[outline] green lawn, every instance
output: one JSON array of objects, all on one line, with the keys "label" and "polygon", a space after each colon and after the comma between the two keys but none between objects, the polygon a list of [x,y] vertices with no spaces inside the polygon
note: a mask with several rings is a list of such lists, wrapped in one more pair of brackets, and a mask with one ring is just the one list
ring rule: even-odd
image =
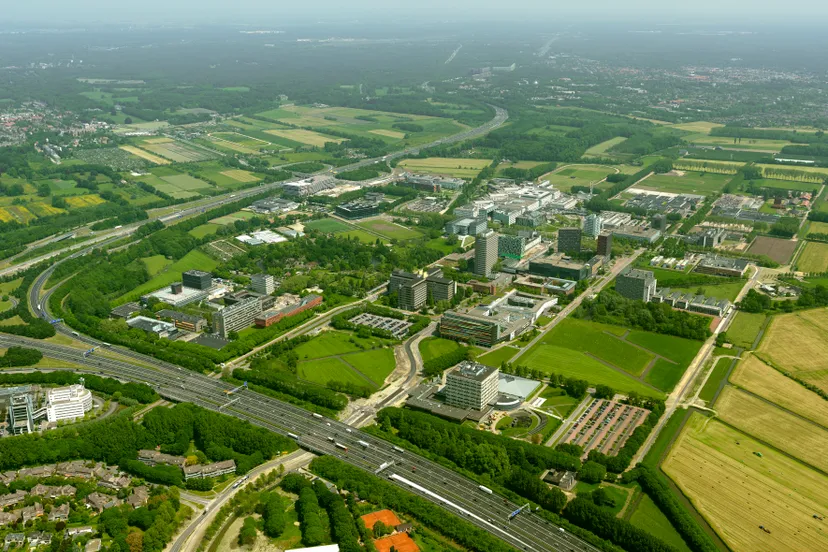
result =
[{"label": "green lawn", "polygon": [[627,340],[686,367],[695,357],[701,347],[702,343],[698,341],[672,336],[636,330],[632,330],[627,336]]},{"label": "green lawn", "polygon": [[325,233],[330,233],[347,232],[352,228],[348,225],[335,219],[329,218],[324,218],[303,223],[306,231],[315,230]]},{"label": "green lawn", "polygon": [[12,307],[12,302],[9,300],[5,301],[2,299],[3,295],[0,295],[0,312],[3,312],[7,310]]},{"label": "green lawn", "polygon": [[682,425],[683,419],[687,411],[679,407],[669,419],[642,461],[642,463],[654,469],[658,468],[673,439],[678,433]]},{"label": "green lawn", "polygon": [[357,226],[374,232],[382,235],[390,239],[404,240],[415,239],[423,236],[417,231],[397,224],[392,222],[380,219],[373,219],[364,221],[357,223]]},{"label": "green lawn", "polygon": [[619,136],[600,143],[587,149],[583,157],[595,156],[600,157],[613,147],[627,140],[627,137]]},{"label": "green lawn", "polygon": [[447,244],[445,238],[439,237],[430,240],[426,242],[425,246],[431,249],[433,249],[447,255],[453,252],[458,245],[457,243],[451,245]]},{"label": "green lawn", "polygon": [[425,362],[453,351],[461,346],[460,344],[454,341],[437,337],[427,337],[420,342],[419,346],[419,350],[424,362]]},{"label": "green lawn", "polygon": [[389,348],[383,348],[346,355],[341,358],[375,382],[377,387],[381,387],[386,379],[393,371],[395,367],[395,360],[393,349]]},{"label": "green lawn", "polygon": [[558,387],[546,387],[538,397],[546,399],[540,408],[554,413],[562,417],[566,417],[577,405],[581,400],[567,395],[563,389]]},{"label": "green lawn", "polygon": [[[608,175],[616,172],[612,167],[601,165],[572,165],[559,170],[551,174],[546,175],[544,179],[548,180],[558,189],[564,192],[569,192],[573,186],[588,186],[603,181]],[[597,186],[598,189],[611,187],[610,183],[603,183]]]},{"label": "green lawn", "polygon": [[146,257],[141,259],[145,265],[150,276],[155,276],[165,269],[167,267],[172,264],[172,260],[168,259],[162,255],[154,255],[156,256]]},{"label": "green lawn", "polygon": [[672,390],[681,378],[687,367],[687,365],[671,363],[659,357],[645,378],[645,381],[651,384],[659,389],[668,393]]},{"label": "green lawn", "polygon": [[720,384],[725,377],[730,366],[734,359],[728,358],[720,358],[717,362],[707,381],[699,394],[699,398],[707,402],[711,401],[714,397],[716,392],[718,389]]},{"label": "green lawn", "polygon": [[368,244],[373,244],[379,239],[384,242],[385,241],[375,235],[369,233],[363,230],[351,230],[339,234],[340,238],[341,237],[357,238],[360,242]]},{"label": "green lawn", "polygon": [[518,349],[510,346],[503,346],[503,347],[480,356],[476,360],[481,363],[489,366],[498,367],[505,361],[509,361],[518,351]]},{"label": "green lawn", "polygon": [[613,499],[615,503],[613,507],[604,506],[605,509],[610,510],[613,514],[618,515],[623,508],[630,493],[622,488],[610,485],[604,485],[599,488],[604,489],[609,496]]},{"label": "green lawn", "polygon": [[0,297],[10,294],[13,291],[22,283],[23,278],[19,278],[8,282],[0,282]]},{"label": "green lawn", "polygon": [[756,338],[765,322],[767,317],[763,314],[748,313],[743,311],[739,311],[727,331],[727,335],[731,343],[737,346],[747,349],[751,349]]},{"label": "green lawn", "polygon": [[297,367],[297,376],[308,381],[324,385],[330,381],[339,381],[353,384],[364,387],[370,387],[370,385],[365,379],[361,377],[339,358],[332,358],[316,359],[304,362],[300,362]]},{"label": "green lawn", "polygon": [[198,239],[204,238],[206,236],[215,234],[220,227],[221,229],[221,225],[212,223],[206,223],[194,228],[188,232],[190,235]]},{"label": "green lawn", "polygon": [[686,293],[696,293],[700,288],[702,291],[702,295],[719,299],[724,299],[733,302],[736,298],[743,287],[746,281],[738,281],[740,282],[726,283],[715,285],[710,285],[670,288],[671,290]]},{"label": "green lawn", "polygon": [[702,195],[708,195],[721,192],[724,187],[733,177],[729,175],[723,175],[711,173],[686,172],[683,176],[675,176],[663,174],[655,174],[638,183],[633,187],[671,193],[684,193]]},{"label": "green lawn", "polygon": [[326,331],[293,349],[300,361],[363,351],[381,347],[390,341],[374,337],[363,339],[349,332],[341,331]]},{"label": "green lawn", "polygon": [[630,518],[630,522],[635,526],[661,539],[674,547],[680,552],[691,552],[689,548],[667,518],[647,495],[643,495],[635,511]]},{"label": "green lawn", "polygon": [[206,271],[212,271],[219,263],[199,250],[193,250],[182,258],[170,265],[164,270],[149,281],[141,285],[114,301],[113,305],[121,304],[130,301],[136,300],[145,294],[159,289],[165,286],[182,279],[182,273],[188,270],[195,269]]}]

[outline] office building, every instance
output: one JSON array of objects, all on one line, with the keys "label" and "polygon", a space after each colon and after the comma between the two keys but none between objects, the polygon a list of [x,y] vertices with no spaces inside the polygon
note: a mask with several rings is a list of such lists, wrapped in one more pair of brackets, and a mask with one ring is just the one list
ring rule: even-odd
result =
[{"label": "office building", "polygon": [[254,291],[263,295],[270,295],[276,290],[275,281],[272,275],[266,274],[256,274],[251,277],[251,289]]},{"label": "office building", "polygon": [[515,224],[521,226],[533,227],[537,227],[542,225],[546,223],[546,215],[537,211],[522,214],[515,219]]},{"label": "office building", "polygon": [[612,234],[608,232],[603,232],[598,235],[597,242],[597,254],[604,256],[608,261],[611,257],[612,251]]},{"label": "office building", "polygon": [[472,218],[468,217],[456,219],[446,224],[445,231],[448,234],[453,234],[463,236],[467,235],[476,236],[485,232],[488,226],[487,218],[485,216],[480,218]]},{"label": "office building", "polygon": [[601,234],[603,227],[603,219],[599,215],[591,214],[585,218],[584,227],[584,233],[589,236],[594,238]]},{"label": "office building", "polygon": [[624,297],[629,299],[649,302],[655,293],[657,281],[652,271],[648,271],[636,269],[630,269],[618,275],[616,279],[615,290]]},{"label": "office building", "polygon": [[699,233],[688,237],[688,240],[693,240],[699,246],[713,248],[719,246],[724,240],[727,233],[723,228],[708,228]]},{"label": "office building", "polygon": [[475,243],[475,262],[474,273],[480,276],[486,277],[490,277],[492,267],[496,264],[498,257],[498,237],[496,233],[490,230],[478,237]]},{"label": "office building", "polygon": [[198,270],[191,270],[184,272],[182,276],[183,286],[189,288],[201,290],[209,290],[212,286],[212,274],[210,273]]},{"label": "office building", "polygon": [[353,201],[340,205],[336,206],[335,211],[336,215],[348,219],[356,219],[374,216],[380,214],[381,201],[373,201],[362,199]]},{"label": "office building", "polygon": [[176,328],[192,332],[199,332],[204,330],[207,324],[207,320],[202,317],[168,309],[162,309],[157,312],[155,316],[172,320]]},{"label": "office building", "polygon": [[34,432],[34,411],[31,396],[26,394],[12,396],[9,402],[8,412],[9,414],[9,429],[12,434],[17,435],[28,434]]},{"label": "office building", "polygon": [[516,235],[498,235],[498,256],[518,260],[523,257],[527,250],[541,243],[541,235],[536,232],[520,232]]},{"label": "office building", "polygon": [[46,412],[48,421],[52,423],[64,420],[73,420],[84,417],[85,413],[89,412],[92,408],[93,402],[91,392],[85,388],[82,381],[78,384],[47,390]]},{"label": "office building", "polygon": [[125,321],[130,329],[138,329],[155,335],[160,338],[166,338],[176,331],[176,324],[159,320],[143,316],[138,316]]},{"label": "office building", "polygon": [[495,403],[498,396],[499,369],[468,361],[463,361],[454,369],[447,373],[445,390],[446,404],[453,407],[481,411]]},{"label": "office building", "polygon": [[732,277],[743,277],[749,265],[748,260],[716,256],[717,255],[706,255],[699,263],[694,271],[704,274],[708,274]]},{"label": "office building", "polygon": [[562,228],[558,230],[558,247],[557,251],[560,253],[580,253],[581,247],[581,229],[576,227],[572,227],[568,228]]},{"label": "office building", "polygon": [[659,214],[652,217],[652,227],[662,232],[666,231],[667,227],[667,218],[665,214]]},{"label": "office building", "polygon": [[415,311],[419,309],[426,303],[428,296],[428,288],[426,280],[422,275],[398,270],[394,270],[389,281],[388,293],[397,293],[398,300],[397,305],[400,309],[411,311]]},{"label": "office building", "polygon": [[299,314],[322,304],[324,297],[313,294],[309,294],[301,299],[296,303],[280,309],[267,310],[253,320],[258,327],[267,327],[280,321],[285,318]]},{"label": "office building", "polygon": [[660,230],[653,228],[645,228],[632,225],[628,225],[619,227],[612,232],[615,238],[623,239],[650,244],[654,243],[660,238],[662,234]]},{"label": "office building", "polygon": [[304,180],[286,183],[281,186],[286,195],[296,197],[306,197],[327,189],[332,189],[336,187],[336,179],[332,176],[324,175],[310,177]]},{"label": "office building", "polygon": [[591,273],[591,269],[587,264],[573,261],[560,254],[542,260],[534,261],[530,261],[528,271],[529,274],[547,277],[578,281],[588,278]]},{"label": "office building", "polygon": [[439,301],[451,301],[456,293],[457,285],[455,281],[444,277],[441,270],[435,270],[429,274],[426,278],[428,292],[435,303]]},{"label": "office building", "polygon": [[252,325],[254,321],[262,312],[262,305],[258,297],[248,297],[231,306],[229,306],[213,314],[213,331],[224,338],[228,338],[230,332],[242,330]]}]

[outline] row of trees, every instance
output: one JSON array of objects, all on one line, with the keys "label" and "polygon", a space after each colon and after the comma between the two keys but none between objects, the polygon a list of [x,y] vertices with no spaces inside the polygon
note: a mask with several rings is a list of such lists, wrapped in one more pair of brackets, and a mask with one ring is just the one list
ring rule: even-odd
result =
[{"label": "row of trees", "polygon": [[[148,385],[141,383],[123,383],[113,378],[102,377],[94,374],[83,374],[69,371],[41,372],[37,371],[30,373],[0,373],[0,384],[12,385],[31,384],[65,386],[78,383],[82,377],[87,388],[93,391],[111,396],[121,401],[125,398],[140,404],[149,404],[159,399],[159,395]],[[4,364],[0,359],[0,365]]]},{"label": "row of trees", "polygon": [[38,350],[15,346],[8,348],[5,354],[0,357],[0,366],[10,367],[27,366],[31,366],[37,364],[43,357],[42,353]]}]

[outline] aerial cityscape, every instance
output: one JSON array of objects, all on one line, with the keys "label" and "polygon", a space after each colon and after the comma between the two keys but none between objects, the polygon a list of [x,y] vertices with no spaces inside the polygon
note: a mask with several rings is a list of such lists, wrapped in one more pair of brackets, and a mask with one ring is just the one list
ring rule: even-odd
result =
[{"label": "aerial cityscape", "polygon": [[[826,8],[810,4],[813,20],[782,23],[765,7],[743,19],[739,0],[704,19],[717,5],[665,7],[651,0],[558,7],[520,0],[512,7],[488,2],[384,6],[371,0],[284,9],[258,0],[174,4],[162,20],[130,7],[45,2],[13,7],[0,24],[0,547],[3,551],[220,552],[814,552],[828,550],[828,100]],[[149,0],[143,8],[159,15],[166,5]]]}]

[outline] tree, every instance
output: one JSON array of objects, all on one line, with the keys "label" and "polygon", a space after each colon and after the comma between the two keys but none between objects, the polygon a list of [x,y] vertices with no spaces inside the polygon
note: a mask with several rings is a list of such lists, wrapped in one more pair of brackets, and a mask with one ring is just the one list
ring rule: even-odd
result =
[{"label": "tree", "polygon": [[615,506],[615,501],[609,493],[606,488],[598,488],[590,494],[590,497],[595,504],[597,505],[611,508]]},{"label": "tree", "polygon": [[577,479],[587,483],[599,483],[605,478],[607,470],[605,466],[593,461],[586,461],[577,473]]},{"label": "tree", "polygon": [[248,515],[245,519],[239,533],[238,542],[240,546],[251,546],[255,543],[257,536],[256,524],[254,518]]},{"label": "tree", "polygon": [[126,540],[127,544],[129,547],[129,552],[142,552],[143,548],[143,534],[138,531],[134,531],[127,535]]},{"label": "tree", "polygon": [[383,522],[378,520],[373,526],[373,530],[374,538],[378,539],[390,533],[390,529]]}]

